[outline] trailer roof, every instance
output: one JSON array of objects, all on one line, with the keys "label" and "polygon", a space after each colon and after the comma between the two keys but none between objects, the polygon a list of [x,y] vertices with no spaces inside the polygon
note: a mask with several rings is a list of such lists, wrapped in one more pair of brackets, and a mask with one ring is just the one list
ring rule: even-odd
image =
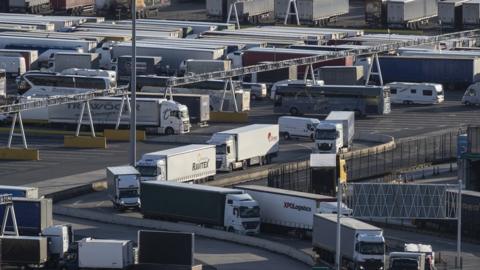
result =
[{"label": "trailer roof", "polygon": [[254,130],[261,128],[265,128],[270,127],[276,125],[274,124],[252,124],[250,125],[249,125],[233,129],[219,132],[217,133],[228,133],[226,134],[239,133],[246,132]]},{"label": "trailer roof", "polygon": [[36,187],[32,187],[16,186],[0,185],[0,189],[4,189],[19,190],[24,190],[33,189]]},{"label": "trailer roof", "polygon": [[214,148],[215,146],[214,145],[204,144],[191,144],[189,145],[181,146],[164,150],[144,154],[145,159],[146,158],[156,156],[161,156],[174,155],[181,154],[189,152],[197,151],[198,150],[210,148]]},{"label": "trailer roof", "polygon": [[327,117],[326,120],[343,120],[354,116],[355,113],[351,111],[331,111]]},{"label": "trailer roof", "polygon": [[202,191],[207,191],[219,193],[224,194],[243,194],[243,191],[236,189],[225,188],[219,187],[211,186],[196,184],[182,183],[178,182],[166,181],[144,181],[140,183],[142,184],[140,185],[153,185],[166,186],[180,188],[180,189],[185,188],[197,190]]},{"label": "trailer roof", "polygon": [[124,175],[141,174],[132,166],[116,166],[114,167],[107,167],[107,170],[116,175]]},{"label": "trailer roof", "polygon": [[290,196],[310,199],[315,200],[323,200],[330,199],[335,200],[335,198],[333,197],[324,195],[309,193],[302,192],[283,189],[264,186],[256,185],[240,185],[234,187],[236,188],[248,190],[265,192]]},{"label": "trailer roof", "polygon": [[[364,230],[379,230],[381,229],[377,227],[359,220],[349,217],[343,217],[340,219],[342,225],[353,229]],[[320,217],[334,223],[338,222],[337,221],[337,214],[315,214],[315,216]]]}]

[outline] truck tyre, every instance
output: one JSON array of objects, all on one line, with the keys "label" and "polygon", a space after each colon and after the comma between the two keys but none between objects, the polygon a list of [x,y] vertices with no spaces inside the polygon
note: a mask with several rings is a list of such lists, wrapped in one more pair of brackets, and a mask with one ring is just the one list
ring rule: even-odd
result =
[{"label": "truck tyre", "polygon": [[248,166],[247,162],[245,159],[242,163],[242,170],[246,170]]},{"label": "truck tyre", "polygon": [[257,98],[255,94],[251,94],[251,100],[257,100]]},{"label": "truck tyre", "polygon": [[228,227],[227,230],[229,232],[234,233],[235,231],[233,227]]},{"label": "truck tyre", "polygon": [[472,104],[468,101],[467,101],[463,104],[466,106],[471,106]]},{"label": "truck tyre", "polygon": [[300,116],[299,111],[296,107],[292,107],[290,110],[290,114],[293,116],[298,116],[299,114]]},{"label": "truck tyre", "polygon": [[311,134],[310,137],[311,140],[314,141],[315,141],[315,139],[314,134]]},{"label": "truck tyre", "polygon": [[165,135],[170,136],[170,135],[174,135],[174,131],[173,128],[169,127],[168,126],[165,130]]},{"label": "truck tyre", "polygon": [[283,136],[285,140],[289,140],[290,138],[290,134],[288,132],[284,132],[286,133],[283,133]]}]

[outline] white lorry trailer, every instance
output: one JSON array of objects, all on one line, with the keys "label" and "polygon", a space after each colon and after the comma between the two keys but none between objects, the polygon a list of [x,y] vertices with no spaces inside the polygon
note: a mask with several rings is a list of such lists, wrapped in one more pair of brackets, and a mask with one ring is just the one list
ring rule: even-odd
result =
[{"label": "white lorry trailer", "polygon": [[[188,109],[186,106],[173,101],[169,101],[165,99],[157,99],[139,98],[137,101],[137,125],[146,127],[148,132],[170,135],[188,133],[190,130],[190,123]],[[91,100],[90,104],[94,125],[116,125],[121,103],[121,97],[104,97]],[[48,107],[48,123],[77,124],[81,110],[81,104],[77,103],[73,103],[63,105]],[[121,118],[120,125],[129,125],[129,118],[127,103],[125,102]],[[83,119],[83,123],[88,124],[89,119],[85,110]]]},{"label": "white lorry trailer", "polygon": [[[285,231],[292,231],[301,237],[311,233],[313,226],[313,215],[316,213],[332,213],[337,211],[337,198],[328,196],[301,192],[282,189],[256,185],[241,185],[234,188],[247,192],[259,204],[262,230]],[[342,215],[351,215],[352,210],[342,204]],[[332,207],[331,203],[335,204],[335,207]]]},{"label": "white lorry trailer", "polygon": [[182,146],[156,152],[144,154],[141,159],[137,162],[136,166],[141,175],[141,181],[148,180],[156,180],[180,182],[201,182],[212,178],[216,174],[215,161],[215,146],[204,144],[193,144]]},{"label": "white lorry trailer", "polygon": [[25,73],[26,72],[26,68],[25,59],[22,57],[8,56],[0,56],[0,69],[5,70],[6,75],[10,77],[16,77],[21,75]]},{"label": "white lorry trailer", "polygon": [[117,240],[99,239],[85,238],[78,242],[78,267],[82,269],[86,268],[95,269],[125,269],[134,264],[134,259],[133,242],[128,240]]},{"label": "white lorry trailer", "polygon": [[259,165],[271,163],[272,158],[276,157],[279,151],[279,129],[278,125],[262,124],[254,124],[230,130],[214,133],[208,143],[216,146],[216,166],[218,171],[231,171],[240,168],[245,169],[249,166],[257,164]]},{"label": "white lorry trailer", "polygon": [[354,121],[355,113],[347,111],[331,111],[324,121],[321,121],[316,127],[316,134],[315,138],[316,146],[315,152],[324,153],[338,153],[345,150],[349,150],[352,146],[354,134]]},{"label": "white lorry trailer", "polygon": [[136,208],[140,206],[140,202],[139,191],[140,187],[139,182],[140,173],[132,166],[118,166],[116,167],[107,167],[107,176],[108,194],[115,208],[123,209],[128,208]]},{"label": "white lorry trailer", "polygon": [[[358,269],[373,270],[379,270],[384,269],[385,257],[385,241],[382,229],[358,220],[348,217],[341,217],[341,262],[343,267],[354,270]],[[318,254],[320,260],[333,264],[335,256],[336,250],[337,214],[314,214],[312,243],[314,251]]]}]

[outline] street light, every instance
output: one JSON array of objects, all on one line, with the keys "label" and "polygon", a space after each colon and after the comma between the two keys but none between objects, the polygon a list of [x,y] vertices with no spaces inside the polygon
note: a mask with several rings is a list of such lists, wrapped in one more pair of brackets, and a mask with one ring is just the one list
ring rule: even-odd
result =
[{"label": "street light", "polygon": [[131,40],[132,44],[131,74],[130,84],[131,90],[131,101],[130,120],[130,147],[129,151],[130,159],[130,164],[135,167],[136,161],[136,0],[131,0],[131,5],[132,27],[132,36]]}]

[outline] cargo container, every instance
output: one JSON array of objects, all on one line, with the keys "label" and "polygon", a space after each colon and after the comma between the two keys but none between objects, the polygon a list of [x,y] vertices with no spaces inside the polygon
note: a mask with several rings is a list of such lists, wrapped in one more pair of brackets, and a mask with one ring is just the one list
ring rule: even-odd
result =
[{"label": "cargo container", "polygon": [[130,166],[118,166],[114,167],[107,167],[106,171],[107,175],[107,182],[108,188],[107,190],[109,197],[113,204],[115,208],[125,209],[128,208],[136,208],[140,206],[139,189],[140,189],[139,182],[140,174],[134,167]]},{"label": "cargo container", "polygon": [[480,0],[470,0],[472,1],[465,2],[463,5],[463,23],[464,27],[470,28],[471,27],[477,27],[480,23]]},{"label": "cargo container", "polygon": [[[329,203],[336,203],[337,199],[334,197],[288,190],[270,187],[254,185],[241,185],[234,187],[248,193],[258,203],[260,208],[261,226],[262,230],[269,231],[274,231],[278,230],[282,231],[294,231],[299,235],[304,235],[313,229],[313,215],[316,213],[325,213],[325,211],[330,211]],[[351,210],[342,204],[342,214],[347,215],[351,215]]]},{"label": "cargo container", "polygon": [[267,164],[271,163],[272,159],[278,155],[279,149],[279,125],[258,124],[254,124],[234,129],[214,133],[208,143],[216,146],[217,155],[216,160],[217,166],[217,170],[222,171],[230,171],[241,168],[245,169],[249,166],[258,164],[259,165]]},{"label": "cargo container", "polygon": [[[385,241],[382,229],[358,220],[348,217],[343,217],[340,219],[341,229],[341,258],[342,266],[352,269],[378,270],[383,269],[385,261]],[[318,254],[320,260],[333,264],[333,258],[335,258],[336,246],[337,214],[314,214],[312,243],[314,251]]]},{"label": "cargo container", "polygon": [[337,164],[337,154],[321,154],[315,153],[310,155],[310,167],[311,169],[310,174],[311,192],[317,194],[321,194],[331,196],[336,196],[337,192],[337,188],[338,176],[341,168],[340,164]]},{"label": "cargo container", "polygon": [[[165,99],[153,99],[137,98],[137,125],[146,128],[148,132],[170,135],[188,133],[190,130],[190,121],[187,107],[174,101],[169,101]],[[106,97],[95,99],[90,102],[91,114],[95,125],[111,126],[117,124],[122,97]],[[81,110],[81,104],[77,103],[72,103],[63,105],[48,107],[48,123],[77,124]],[[120,125],[128,125],[130,117],[128,113],[128,106],[125,101],[122,115],[120,119]],[[83,123],[88,124],[89,118],[84,111]]]},{"label": "cargo container", "polygon": [[[203,60],[189,59],[183,62],[182,64],[183,68],[184,66],[185,74],[199,74],[212,72],[219,71],[227,71],[231,69],[231,61],[227,60]],[[182,67],[181,70],[183,69]]]},{"label": "cargo container", "polygon": [[126,240],[116,240],[100,239],[84,238],[78,242],[78,267],[83,268],[108,269],[125,269],[134,264],[134,259],[133,242]]},{"label": "cargo container", "polygon": [[136,167],[141,174],[140,181],[151,180],[155,180],[179,182],[201,182],[212,179],[216,173],[215,162],[215,146],[204,144],[189,144],[191,145],[182,146],[165,150],[144,154],[141,159],[137,162]]},{"label": "cargo container", "polygon": [[387,3],[387,22],[389,27],[403,27],[416,28],[419,24],[423,23],[428,22],[428,20],[438,15],[438,8],[436,0],[388,0]]},{"label": "cargo container", "polygon": [[364,84],[364,73],[363,66],[328,66],[319,68],[319,79],[324,81],[324,85],[355,85]]},{"label": "cargo container", "polygon": [[32,236],[4,236],[6,235],[0,237],[0,246],[2,247],[0,250],[2,266],[8,265],[21,267],[25,267],[29,265],[42,265],[48,261],[48,241],[46,237]]},{"label": "cargo container", "polygon": [[[160,73],[160,66],[162,58],[160,57],[137,56],[136,61],[137,69],[136,67],[137,76],[148,75],[156,75]],[[116,67],[117,77],[118,80],[124,82],[129,82],[131,77],[131,62],[132,58],[129,54],[124,56],[117,57],[117,63]],[[137,83],[138,85],[138,78]]]},{"label": "cargo container", "polygon": [[[131,15],[130,2],[129,0],[96,0],[95,3],[96,15],[114,19],[123,18],[130,18]],[[146,18],[157,15],[157,11],[162,8],[170,6],[172,0],[137,0],[136,3],[137,18]]]},{"label": "cargo container", "polygon": [[38,59],[38,51],[36,50],[31,50],[11,49],[0,49],[0,56],[4,56],[23,57],[25,60],[25,66],[27,71],[37,69],[38,67],[37,61]]},{"label": "cargo container", "polygon": [[[480,58],[473,59],[450,57],[441,57],[399,56],[394,57],[390,56],[379,57],[383,79],[385,83],[393,82],[397,81],[402,82],[426,82],[443,84],[445,90],[458,89],[465,89],[471,84],[480,79]],[[403,72],[398,72],[400,70]]]},{"label": "cargo container", "polygon": [[240,190],[230,189],[203,185],[179,183],[164,181],[143,181],[141,184],[141,211],[144,217],[149,218],[160,218],[178,221],[182,221],[216,227],[229,231],[244,234],[254,234],[258,233],[260,225],[260,216],[258,204],[247,194]]},{"label": "cargo container", "polygon": [[59,52],[55,53],[53,71],[56,72],[61,72],[67,69],[73,68],[84,69],[99,69],[99,62],[100,58],[98,53],[86,53],[64,52]]},{"label": "cargo container", "polygon": [[[317,22],[330,19],[330,18],[346,14],[349,12],[349,0],[296,0],[297,8],[300,21],[305,22]],[[289,3],[289,0],[275,0],[275,19],[284,21],[286,14]]]},{"label": "cargo container", "polygon": [[5,56],[0,56],[0,69],[1,69],[5,71],[7,76],[12,77],[16,77],[21,75],[25,73],[26,71],[25,59],[23,57]]},{"label": "cargo container", "polygon": [[[53,225],[52,214],[52,200],[43,198],[39,199],[13,198],[13,204],[15,211],[16,219],[19,232],[20,235],[31,236],[37,236],[46,228]],[[12,232],[13,228],[11,217],[9,218],[7,224],[6,229]],[[5,206],[0,206],[0,216],[4,217]]]},{"label": "cargo container", "polygon": [[[173,100],[188,107],[189,114],[191,123],[195,123],[201,126],[207,126],[210,119],[210,99],[208,95],[194,94],[173,94]],[[166,95],[159,93],[153,93],[141,92],[136,95],[141,98],[161,98]],[[167,95],[167,99],[171,99],[169,95]]]},{"label": "cargo container", "polygon": [[81,15],[83,12],[88,11],[93,11],[95,4],[95,0],[50,0],[53,10],[57,13],[65,13],[69,15]]},{"label": "cargo container", "polygon": [[463,25],[463,4],[470,0],[445,0],[438,2],[438,20],[442,27],[449,28],[454,28],[461,29]]},{"label": "cargo container", "polygon": [[[247,0],[245,1],[239,1],[236,5],[237,10],[240,22],[256,22],[263,15],[267,15],[274,12],[274,0]],[[221,20],[227,19],[231,4],[238,1],[234,0],[207,0],[206,3],[207,16],[212,17],[219,17],[223,19]],[[231,17],[233,19],[235,19],[235,14],[233,13]]]},{"label": "cargo container", "polygon": [[365,0],[365,20],[367,24],[368,25],[372,27],[384,26],[387,22],[387,0]]},{"label": "cargo container", "polygon": [[11,49],[34,50],[38,50],[39,57],[45,52],[51,50],[50,52],[55,52],[55,50],[80,51],[85,52],[91,52],[98,46],[96,41],[87,40],[73,39],[43,38],[32,37],[10,36],[4,35],[0,37],[0,49]]},{"label": "cargo container", "polygon": [[13,13],[30,13],[37,14],[47,12],[50,10],[50,0],[2,0],[4,1],[8,1],[9,3],[9,11]]},{"label": "cargo container", "polygon": [[10,194],[14,197],[24,198],[31,199],[38,199],[39,195],[38,192],[38,188],[32,187],[12,186],[0,185],[0,194]]}]

